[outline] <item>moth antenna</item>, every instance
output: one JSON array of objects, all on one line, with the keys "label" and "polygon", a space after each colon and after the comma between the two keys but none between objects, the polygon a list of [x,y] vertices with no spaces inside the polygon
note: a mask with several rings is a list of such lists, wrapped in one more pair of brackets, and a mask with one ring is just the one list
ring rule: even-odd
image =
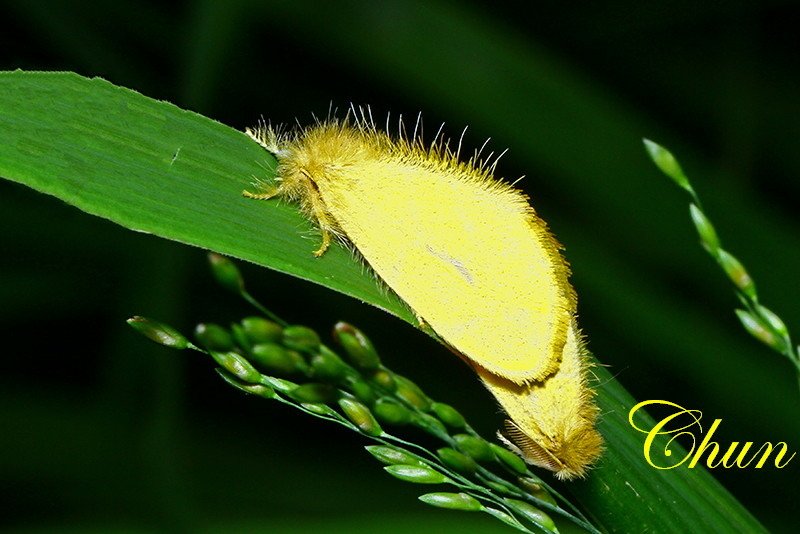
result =
[{"label": "moth antenna", "polygon": [[455,157],[456,161],[457,160],[459,159],[463,141],[466,132],[468,128],[466,125],[462,131],[459,141]]}]

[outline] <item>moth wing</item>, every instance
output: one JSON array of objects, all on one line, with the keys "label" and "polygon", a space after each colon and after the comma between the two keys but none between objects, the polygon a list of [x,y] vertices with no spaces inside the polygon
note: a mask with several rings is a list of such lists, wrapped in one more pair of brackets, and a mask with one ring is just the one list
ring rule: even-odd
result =
[{"label": "moth wing", "polygon": [[493,373],[519,384],[541,380],[557,370],[574,306],[571,289],[567,281],[567,268],[557,251],[558,244],[531,211],[524,197],[515,191],[457,177],[441,170],[409,166],[389,160],[364,162],[348,166],[345,173],[316,180],[324,202],[349,239],[381,279],[459,353]]}]

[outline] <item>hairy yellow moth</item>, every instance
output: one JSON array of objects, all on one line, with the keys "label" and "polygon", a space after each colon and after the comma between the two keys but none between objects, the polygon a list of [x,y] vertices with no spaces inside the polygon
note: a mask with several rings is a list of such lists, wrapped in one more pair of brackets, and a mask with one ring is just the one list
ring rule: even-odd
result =
[{"label": "hairy yellow moth", "polygon": [[373,270],[408,306],[473,367],[511,418],[505,432],[528,462],[553,470],[562,478],[581,476],[600,454],[602,440],[594,428],[597,411],[586,383],[586,365],[581,338],[575,323],[575,295],[568,280],[569,268],[559,252],[560,247],[529,204],[526,196],[511,186],[492,177],[492,167],[474,161],[460,162],[442,140],[427,148],[417,136],[390,138],[362,115],[362,119],[330,120],[283,136],[265,125],[246,132],[280,160],[275,185],[258,184],[261,191],[244,195],[264,200],[278,196],[298,202],[305,214],[319,225],[323,240],[315,255],[323,255],[333,235],[351,243]]}]

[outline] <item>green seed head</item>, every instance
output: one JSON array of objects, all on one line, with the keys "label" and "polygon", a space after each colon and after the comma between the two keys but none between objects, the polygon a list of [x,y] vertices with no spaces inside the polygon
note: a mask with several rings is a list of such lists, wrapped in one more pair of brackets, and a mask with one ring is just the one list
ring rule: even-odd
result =
[{"label": "green seed head", "polygon": [[405,451],[396,447],[379,445],[372,445],[365,447],[376,459],[386,464],[393,465],[425,465],[422,461]]},{"label": "green seed head", "polygon": [[310,328],[303,326],[296,325],[283,328],[282,339],[282,343],[288,348],[298,351],[308,353],[316,352],[320,346],[320,339],[316,332]]},{"label": "green seed head", "polygon": [[278,391],[287,395],[288,395],[297,388],[299,387],[297,383],[284,379],[266,375],[265,374],[262,378],[261,382],[268,385]]},{"label": "green seed head", "polygon": [[703,245],[710,253],[716,257],[718,249],[720,248],[720,242],[717,234],[712,224],[702,211],[693,203],[690,206],[690,213],[692,220],[701,239]]},{"label": "green seed head", "polygon": [[281,346],[274,343],[260,343],[252,347],[251,352],[251,358],[254,365],[260,369],[268,373],[274,373],[280,375],[287,375],[298,372],[298,368],[294,359],[288,351]]},{"label": "green seed head", "polygon": [[251,365],[249,361],[239,354],[231,351],[225,352],[210,351],[211,355],[218,364],[236,378],[244,382],[251,384],[258,384],[261,380],[261,374]]},{"label": "green seed head", "polygon": [[424,411],[428,411],[432,405],[431,401],[418,386],[406,378],[396,374],[394,377],[397,385],[396,396],[418,409]]},{"label": "green seed head", "polygon": [[785,324],[779,316],[769,309],[761,305],[757,305],[756,309],[761,318],[763,318],[766,323],[775,333],[784,338],[789,336],[788,330]]},{"label": "green seed head", "polygon": [[308,411],[318,415],[338,417],[338,413],[332,408],[325,404],[313,403],[301,403],[301,406]]},{"label": "green seed head", "polygon": [[459,472],[467,474],[471,474],[476,471],[478,466],[474,459],[451,448],[448,447],[437,450],[437,454],[444,464]]},{"label": "green seed head", "polygon": [[529,477],[520,477],[518,480],[519,486],[532,496],[540,500],[548,503],[557,506],[557,503],[553,496],[544,489],[541,479]]},{"label": "green seed head", "polygon": [[380,369],[375,371],[369,379],[372,383],[389,392],[394,392],[397,387],[396,383],[392,375],[388,370]]},{"label": "green seed head", "polygon": [[519,456],[499,445],[490,442],[490,447],[499,461],[513,472],[519,474],[526,474],[527,470],[527,467],[525,463]]},{"label": "green seed head", "polygon": [[463,511],[479,511],[483,509],[483,505],[473,497],[464,493],[437,492],[420,495],[419,500],[433,506],[447,509]]},{"label": "green seed head", "polygon": [[670,151],[658,144],[648,139],[643,140],[646,149],[652,160],[659,169],[682,188],[693,194],[693,190],[689,181],[683,172],[678,162]]},{"label": "green seed head", "polygon": [[464,417],[454,408],[452,406],[442,403],[436,402],[432,404],[432,408],[441,421],[454,428],[464,428],[466,424]]},{"label": "green seed head", "polygon": [[275,398],[275,391],[270,387],[263,384],[245,384],[233,377],[227,372],[219,368],[215,370],[226,382],[234,387],[247,393],[256,395],[264,398],[271,399]]},{"label": "green seed head", "polygon": [[412,419],[412,414],[408,409],[398,402],[387,398],[380,398],[374,403],[373,410],[376,417],[381,421],[388,424],[397,425],[404,425],[409,423]]},{"label": "green seed head", "polygon": [[327,382],[336,383],[343,379],[347,372],[347,366],[337,355],[329,351],[322,350],[311,357],[310,364],[313,378]]},{"label": "green seed head", "polygon": [[254,385],[245,385],[242,389],[247,392],[264,398],[271,399],[275,399],[275,393],[273,389],[269,387],[262,384],[256,384]]},{"label": "green seed head", "polygon": [[334,401],[338,397],[339,393],[334,387],[328,384],[312,383],[298,386],[289,392],[289,396],[296,401],[304,403],[326,403]]},{"label": "green seed head", "polygon": [[523,530],[524,527],[522,525],[516,518],[502,510],[490,507],[484,507],[482,511],[487,513],[509,526],[510,526],[519,530]]},{"label": "green seed head", "polygon": [[245,351],[250,352],[252,345],[251,341],[248,339],[244,330],[240,325],[236,323],[232,323],[230,330],[232,338],[239,347]]},{"label": "green seed head", "polygon": [[389,465],[383,468],[393,476],[402,480],[409,482],[427,484],[435,484],[444,483],[448,481],[447,477],[441,473],[427,466],[407,465]]},{"label": "green seed head", "polygon": [[350,362],[357,368],[363,370],[375,370],[379,368],[380,364],[380,360],[378,355],[369,339],[359,330],[353,326],[343,322],[339,322],[334,327],[333,335],[336,340],[342,347]]},{"label": "green seed head", "polygon": [[485,462],[494,461],[495,456],[487,441],[479,437],[466,434],[458,434],[453,437],[459,450],[480,462]]},{"label": "green seed head", "polygon": [[354,378],[350,377],[347,382],[347,389],[362,402],[368,405],[372,405],[376,401],[377,396],[371,385],[368,382],[361,378]]},{"label": "green seed head", "polygon": [[214,276],[220,285],[236,294],[240,294],[244,289],[244,281],[237,266],[227,258],[215,253],[210,253],[208,256],[212,271]]},{"label": "green seed head", "polygon": [[382,435],[383,431],[379,424],[368,408],[363,404],[353,399],[345,398],[340,398],[339,404],[347,418],[352,422],[364,433],[371,436],[377,436]]},{"label": "green seed head", "polygon": [[527,502],[515,499],[504,499],[506,503],[522,516],[537,525],[548,531],[556,533],[559,532],[553,520],[548,515],[538,508]]},{"label": "green seed head", "polygon": [[242,329],[248,338],[253,344],[270,342],[275,343],[279,342],[282,338],[282,327],[276,323],[261,317],[254,316],[245,318],[241,322]]},{"label": "green seed head", "polygon": [[444,439],[446,439],[448,435],[447,427],[438,419],[430,415],[423,413],[414,413],[413,416],[412,423],[426,432],[434,436]]},{"label": "green seed head", "polygon": [[745,310],[737,309],[735,311],[739,319],[744,327],[750,334],[763,343],[768,346],[775,349],[780,350],[779,347],[782,345],[778,338],[760,321],[751,314]]},{"label": "green seed head", "polygon": [[229,332],[221,326],[211,323],[201,323],[196,326],[195,331],[195,336],[199,343],[208,350],[222,352],[229,351],[234,348],[234,342],[233,338]]},{"label": "green seed head", "polygon": [[506,485],[499,482],[494,481],[490,480],[485,480],[484,483],[490,488],[500,495],[518,495]]},{"label": "green seed head", "polygon": [[311,368],[307,362],[303,355],[295,350],[287,350],[287,352],[291,358],[293,362],[296,369],[307,376],[311,376]]},{"label": "green seed head", "polygon": [[185,349],[189,346],[189,342],[185,337],[172,327],[144,317],[139,316],[135,316],[127,320],[127,324],[133,328],[139,333],[164,346],[180,350]]},{"label": "green seed head", "polygon": [[743,293],[752,299],[756,300],[757,296],[755,285],[749,274],[739,260],[723,249],[718,249],[717,260],[735,286]]}]

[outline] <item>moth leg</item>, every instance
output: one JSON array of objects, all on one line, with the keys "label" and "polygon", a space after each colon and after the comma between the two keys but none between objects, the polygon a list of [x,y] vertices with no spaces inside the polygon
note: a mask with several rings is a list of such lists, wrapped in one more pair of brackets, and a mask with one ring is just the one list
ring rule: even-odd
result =
[{"label": "moth leg", "polygon": [[315,257],[320,257],[326,252],[330,245],[331,240],[330,236],[330,232],[326,231],[327,230],[322,230],[322,237],[323,241],[319,248],[313,253]]},{"label": "moth leg", "polygon": [[316,220],[322,236],[322,242],[319,248],[313,253],[315,257],[320,257],[326,252],[330,245],[331,241],[331,235],[334,231],[337,225],[327,210],[319,194],[313,194],[308,197],[309,206]]},{"label": "moth leg", "polygon": [[270,190],[262,193],[253,193],[249,191],[245,190],[242,191],[242,195],[247,198],[258,200],[268,200],[274,198],[280,194],[279,188],[271,188]]},{"label": "moth leg", "polygon": [[279,185],[268,187],[262,192],[255,193],[245,190],[241,193],[244,197],[259,200],[267,200],[277,197],[286,197],[290,199],[296,198],[300,200],[302,211],[311,219],[316,221],[322,236],[322,242],[319,248],[313,253],[315,257],[321,257],[328,249],[332,241],[331,234],[337,234],[338,225],[327,209],[317,188],[307,171],[301,170],[300,175],[290,180],[281,180]]}]

